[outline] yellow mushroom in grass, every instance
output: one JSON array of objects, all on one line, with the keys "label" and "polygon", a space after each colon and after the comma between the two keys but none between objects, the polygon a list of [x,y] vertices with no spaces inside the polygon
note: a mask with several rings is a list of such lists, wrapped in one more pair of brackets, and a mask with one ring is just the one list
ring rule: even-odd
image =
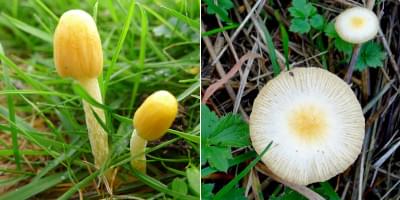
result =
[{"label": "yellow mushroom in grass", "polygon": [[334,74],[326,70],[312,67],[308,68],[295,68],[287,72],[283,72],[264,86],[255,100],[250,117],[250,134],[253,146],[256,152],[260,154],[272,140],[272,146],[261,159],[273,173],[282,179],[292,183],[303,185],[325,181],[347,169],[357,158],[361,150],[364,134],[365,121],[361,107],[356,97],[348,84]]},{"label": "yellow mushroom in grass", "polygon": [[[100,37],[95,23],[92,17],[84,11],[80,10],[71,10],[64,13],[61,17],[54,33],[54,59],[56,68],[59,75],[63,77],[71,77],[79,82],[89,95],[99,103],[102,103],[102,99],[97,78],[102,71],[103,65],[103,55]],[[105,116],[103,110],[92,106],[83,99],[83,104],[86,120],[88,130],[88,134],[96,167],[100,168],[101,165],[107,160],[109,151],[108,146],[108,139],[107,134],[98,122],[93,112],[105,123]]]},{"label": "yellow mushroom in grass", "polygon": [[145,148],[147,144],[147,141],[151,141],[156,140],[160,138],[165,134],[172,124],[176,117],[178,109],[178,103],[176,98],[170,93],[166,91],[157,91],[148,97],[137,110],[134,115],[133,121],[134,129],[131,138],[130,144],[130,148],[132,159],[131,163],[132,167],[146,174],[146,165]]},{"label": "yellow mushroom in grass", "polygon": [[335,27],[336,31],[341,38],[345,41],[355,44],[360,44],[373,39],[376,35],[379,29],[379,21],[375,13],[370,10],[366,8],[360,7],[354,7],[344,11],[336,18]]}]

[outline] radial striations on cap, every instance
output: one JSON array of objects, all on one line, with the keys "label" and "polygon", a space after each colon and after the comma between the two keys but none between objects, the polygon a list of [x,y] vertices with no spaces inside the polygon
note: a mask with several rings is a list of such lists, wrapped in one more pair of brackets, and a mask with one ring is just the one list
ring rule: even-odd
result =
[{"label": "radial striations on cap", "polygon": [[272,140],[274,146],[263,156],[262,160],[272,172],[281,178],[293,183],[304,185],[327,180],[347,169],[356,159],[360,153],[364,136],[365,121],[360,104],[350,87],[341,79],[329,71],[318,68],[295,68],[287,72],[284,72],[266,84],[262,89],[255,100],[250,118],[250,134],[253,146],[257,153],[261,153]]}]

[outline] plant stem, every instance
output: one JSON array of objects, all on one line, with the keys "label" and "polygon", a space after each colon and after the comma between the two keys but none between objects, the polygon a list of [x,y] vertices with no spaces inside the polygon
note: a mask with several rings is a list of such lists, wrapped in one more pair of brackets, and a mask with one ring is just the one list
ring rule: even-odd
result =
[{"label": "plant stem", "polygon": [[356,63],[360,52],[361,46],[361,44],[356,44],[353,50],[353,51],[350,63],[349,62],[349,67],[344,79],[347,83],[350,83],[351,81],[352,76],[354,69]]},{"label": "plant stem", "polygon": [[137,134],[136,130],[134,130],[131,137],[130,146],[131,155],[132,159],[131,162],[132,167],[143,173],[146,173],[146,163],[145,148],[147,144],[147,140],[144,139]]},{"label": "plant stem", "polygon": [[[100,120],[104,123],[105,121],[105,115],[103,110],[99,108],[94,107],[84,100],[83,99],[83,104],[88,132],[89,140],[91,145],[92,151],[95,161],[95,165],[98,169],[105,163],[108,157],[109,152],[108,145],[108,138],[107,134],[103,128],[97,120],[93,112],[94,111]],[[81,86],[85,89],[90,96],[98,102],[102,104],[102,99],[98,82],[96,78],[81,80],[79,82]]]}]

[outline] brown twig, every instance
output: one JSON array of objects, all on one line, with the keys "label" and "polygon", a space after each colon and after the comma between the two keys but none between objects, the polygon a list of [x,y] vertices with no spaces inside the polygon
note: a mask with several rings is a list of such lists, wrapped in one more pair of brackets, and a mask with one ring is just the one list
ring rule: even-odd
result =
[{"label": "brown twig", "polygon": [[206,103],[210,97],[211,97],[214,92],[221,88],[227,81],[233,77],[244,63],[246,60],[250,59],[261,58],[261,56],[252,52],[248,52],[250,53],[247,53],[239,59],[239,60],[231,69],[228,73],[215,83],[209,86],[206,90],[203,96],[202,101],[204,103]]}]

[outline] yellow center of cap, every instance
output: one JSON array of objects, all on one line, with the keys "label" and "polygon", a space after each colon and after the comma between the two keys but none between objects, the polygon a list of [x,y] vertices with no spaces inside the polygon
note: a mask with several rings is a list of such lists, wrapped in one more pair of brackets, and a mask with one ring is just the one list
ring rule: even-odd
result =
[{"label": "yellow center of cap", "polygon": [[327,123],[326,114],[320,107],[310,104],[307,104],[296,107],[290,114],[289,117],[289,130],[301,139],[307,142],[311,142],[319,139],[325,135],[327,128]]},{"label": "yellow center of cap", "polygon": [[362,27],[365,23],[365,21],[362,17],[354,16],[353,18],[352,16],[351,22],[352,26],[356,28],[358,28]]}]

